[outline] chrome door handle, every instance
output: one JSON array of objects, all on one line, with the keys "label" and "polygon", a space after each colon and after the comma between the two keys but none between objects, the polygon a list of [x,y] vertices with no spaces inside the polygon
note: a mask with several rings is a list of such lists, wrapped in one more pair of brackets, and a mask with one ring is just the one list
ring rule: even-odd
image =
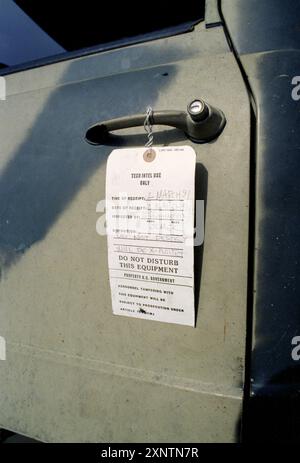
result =
[{"label": "chrome door handle", "polygon": [[[222,111],[209,105],[201,99],[194,99],[188,106],[186,111],[153,111],[149,121],[153,125],[165,125],[174,127],[183,131],[189,139],[196,143],[205,143],[213,140],[219,136],[225,127],[226,119]],[[133,127],[144,126],[145,114],[137,114],[130,116],[122,117],[105,121],[93,125],[86,131],[85,140],[92,145],[98,145],[105,144],[109,137],[111,131]]]}]

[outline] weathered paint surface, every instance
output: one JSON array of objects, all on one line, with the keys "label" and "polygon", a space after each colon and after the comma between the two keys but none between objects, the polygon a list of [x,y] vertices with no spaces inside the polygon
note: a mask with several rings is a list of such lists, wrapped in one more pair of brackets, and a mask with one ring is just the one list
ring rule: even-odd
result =
[{"label": "weathered paint surface", "polygon": [[[222,28],[205,29],[203,23],[192,33],[35,69],[7,77],[7,99],[0,104],[0,132],[1,146],[0,169],[0,211],[1,289],[0,334],[6,338],[6,361],[0,363],[0,425],[45,441],[180,441],[215,442],[236,440],[242,400],[245,339],[248,227],[249,127],[249,105],[247,93],[232,53],[228,50]],[[197,306],[196,329],[116,316],[112,315],[108,276],[106,238],[96,234],[96,204],[104,198],[106,158],[114,146],[92,147],[84,142],[85,129],[95,121],[143,111],[148,104],[160,109],[181,109],[197,95],[222,109],[227,116],[227,126],[218,141],[205,145],[192,145],[197,153],[197,198],[206,200],[206,232],[204,249],[196,251],[195,272],[196,286],[200,288]],[[186,144],[191,143],[178,131],[155,128],[156,144]],[[145,144],[145,136],[142,130],[127,130],[126,146]]]}]

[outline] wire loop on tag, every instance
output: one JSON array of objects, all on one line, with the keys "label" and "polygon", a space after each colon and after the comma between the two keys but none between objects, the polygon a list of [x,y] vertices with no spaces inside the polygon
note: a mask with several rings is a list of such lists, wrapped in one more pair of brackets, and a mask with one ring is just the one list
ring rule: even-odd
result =
[{"label": "wire loop on tag", "polygon": [[149,106],[147,109],[144,124],[144,128],[147,133],[148,139],[147,144],[146,142],[145,147],[151,147],[153,144],[153,136],[151,120],[153,113],[153,111],[151,107]]}]

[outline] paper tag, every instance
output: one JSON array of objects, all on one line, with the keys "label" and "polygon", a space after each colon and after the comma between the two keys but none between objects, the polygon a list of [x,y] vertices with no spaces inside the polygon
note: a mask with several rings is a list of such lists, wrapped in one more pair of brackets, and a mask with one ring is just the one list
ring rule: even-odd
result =
[{"label": "paper tag", "polygon": [[118,149],[112,152],[108,158],[106,180],[106,216],[108,240],[108,258],[113,314],[171,323],[194,326],[195,320],[194,297],[194,253],[193,242],[194,226],[195,152],[190,146],[175,147]]}]

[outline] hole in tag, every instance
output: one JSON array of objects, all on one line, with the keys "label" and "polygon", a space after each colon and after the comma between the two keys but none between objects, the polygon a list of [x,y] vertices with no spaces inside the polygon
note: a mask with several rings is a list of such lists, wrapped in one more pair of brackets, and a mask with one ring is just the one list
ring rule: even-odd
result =
[{"label": "hole in tag", "polygon": [[150,148],[145,151],[143,155],[143,159],[147,162],[152,162],[156,157],[156,151],[155,153],[154,149]]}]

